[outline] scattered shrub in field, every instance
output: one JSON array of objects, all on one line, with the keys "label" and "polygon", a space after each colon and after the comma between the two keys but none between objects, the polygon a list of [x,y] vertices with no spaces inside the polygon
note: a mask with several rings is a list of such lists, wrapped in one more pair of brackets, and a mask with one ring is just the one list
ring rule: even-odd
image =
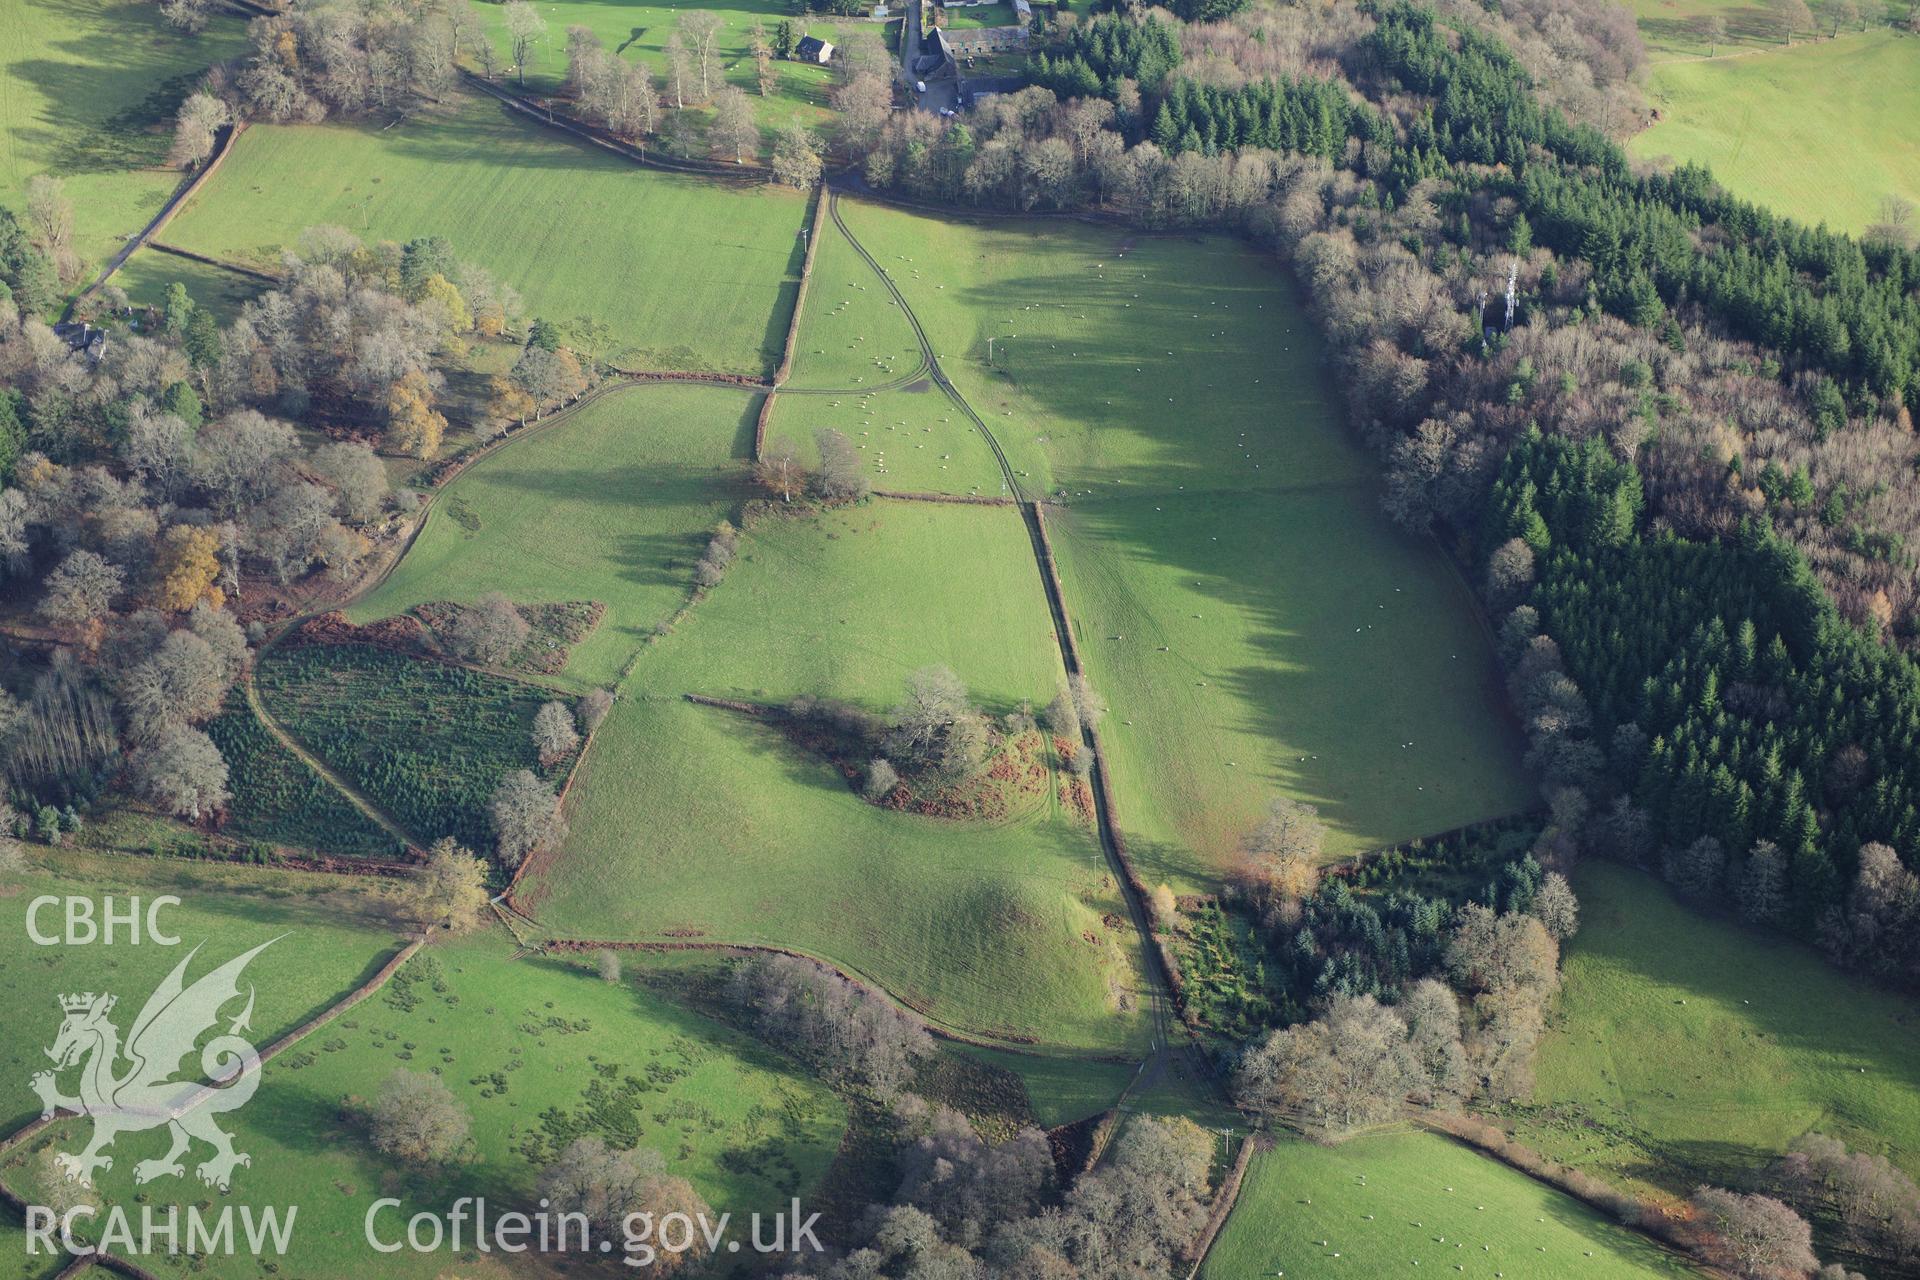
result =
[{"label": "scattered shrub in field", "polygon": [[1170,886],[1163,881],[1153,892],[1152,904],[1156,922],[1166,927],[1171,927],[1176,923],[1178,916],[1178,908],[1176,896]]},{"label": "scattered shrub in field", "polygon": [[598,973],[602,980],[611,983],[620,982],[622,971],[622,965],[618,953],[610,949],[599,951],[597,959]]},{"label": "scattered shrub in field", "polygon": [[489,808],[497,838],[496,848],[500,864],[510,869],[515,868],[531,853],[557,845],[565,837],[566,827],[558,812],[558,803],[554,790],[528,770],[520,769],[506,775],[495,789]]},{"label": "scattered shrub in field", "polygon": [[415,1166],[447,1164],[467,1146],[470,1118],[441,1079],[397,1068],[384,1082],[370,1113],[372,1141],[377,1149]]},{"label": "scattered shrub in field", "polygon": [[488,902],[486,864],[449,837],[443,837],[430,849],[427,860],[399,892],[402,908],[412,919],[424,925],[464,932],[480,924]]},{"label": "scattered shrub in field", "polygon": [[490,665],[505,664],[529,640],[531,628],[519,611],[503,593],[490,592],[460,614],[450,629],[450,639],[456,651],[471,660]]},{"label": "scattered shrub in field", "polygon": [[610,712],[614,700],[611,692],[603,688],[597,688],[592,690],[581,699],[575,712],[581,733],[592,733]]},{"label": "scattered shrub in field", "polygon": [[878,801],[891,794],[899,784],[900,778],[897,771],[889,761],[883,758],[875,758],[868,767],[863,792],[869,800]]},{"label": "scattered shrub in field", "polygon": [[542,706],[535,716],[532,733],[533,741],[543,766],[548,766],[573,754],[579,748],[580,736],[575,727],[574,718],[562,702],[552,701]]}]

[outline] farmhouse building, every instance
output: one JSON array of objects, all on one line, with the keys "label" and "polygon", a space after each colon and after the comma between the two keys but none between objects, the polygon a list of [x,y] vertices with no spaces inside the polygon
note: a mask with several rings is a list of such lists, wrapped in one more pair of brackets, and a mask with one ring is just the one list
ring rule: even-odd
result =
[{"label": "farmhouse building", "polygon": [[795,60],[820,64],[827,64],[830,60],[834,46],[829,42],[817,37],[805,36],[797,44],[795,50]]}]

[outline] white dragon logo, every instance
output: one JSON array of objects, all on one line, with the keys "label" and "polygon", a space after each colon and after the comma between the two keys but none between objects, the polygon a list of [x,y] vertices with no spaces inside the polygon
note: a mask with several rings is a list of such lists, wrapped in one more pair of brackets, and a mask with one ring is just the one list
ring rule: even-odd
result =
[{"label": "white dragon logo", "polygon": [[[89,993],[59,997],[65,1018],[48,1055],[55,1069],[37,1073],[30,1082],[43,1103],[43,1120],[65,1109],[94,1119],[93,1139],[80,1154],[58,1152],[55,1159],[69,1181],[91,1186],[95,1170],[112,1168],[112,1158],[101,1153],[120,1134],[167,1126],[173,1145],[163,1158],[140,1161],[134,1171],[137,1184],[185,1173],[180,1160],[196,1138],[214,1147],[214,1155],[196,1169],[201,1182],[224,1191],[236,1166],[252,1164],[248,1155],[234,1151],[231,1137],[214,1123],[217,1115],[241,1108],[256,1093],[261,1062],[253,1044],[243,1037],[253,1010],[253,989],[248,987],[246,1008],[200,1051],[200,1069],[213,1083],[173,1078],[203,1032],[217,1024],[221,1007],[239,996],[238,978],[249,962],[277,938],[248,951],[183,988],[183,974],[200,948],[196,946],[155,990],[132,1025],[123,1049],[118,1030],[108,1018],[117,1001],[113,995]],[[77,1096],[60,1094],[56,1075],[81,1064]]]}]

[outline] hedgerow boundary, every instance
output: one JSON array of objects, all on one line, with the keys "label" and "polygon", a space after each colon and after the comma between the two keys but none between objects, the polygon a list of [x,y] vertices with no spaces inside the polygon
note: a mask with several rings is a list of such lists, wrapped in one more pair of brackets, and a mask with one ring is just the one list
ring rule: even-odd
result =
[{"label": "hedgerow boundary", "polygon": [[1192,1264],[1186,1280],[1195,1280],[1204,1264],[1207,1256],[1237,1203],[1251,1159],[1257,1148],[1263,1150],[1272,1147],[1272,1140],[1265,1134],[1252,1134],[1243,1140],[1239,1153],[1215,1194],[1208,1218],[1199,1235],[1189,1247],[1187,1255]]},{"label": "hedgerow boundary", "polygon": [[1536,1181],[1553,1188],[1585,1204],[1626,1227],[1684,1255],[1690,1264],[1710,1275],[1726,1274],[1702,1265],[1694,1251],[1703,1239],[1700,1225],[1676,1215],[1653,1200],[1621,1191],[1578,1169],[1556,1163],[1530,1147],[1513,1140],[1501,1127],[1472,1113],[1458,1114],[1429,1110],[1410,1110],[1409,1119],[1417,1126],[1453,1139]]},{"label": "hedgerow boundary", "polygon": [[763,185],[774,180],[775,175],[770,167],[758,164],[727,164],[723,162],[688,158],[670,158],[644,150],[554,108],[552,98],[544,103],[499,85],[463,66],[459,70],[467,84],[500,102],[509,109],[551,129],[561,131],[648,168],[730,182],[736,185]]},{"label": "hedgerow boundary", "polygon": [[[425,936],[415,936],[405,943],[365,982],[257,1053],[262,1067],[288,1049],[341,1016],[381,989],[425,944]],[[94,1250],[63,1269],[55,1280],[98,1266],[140,1280],[158,1280],[153,1275],[129,1261],[104,1250]],[[80,1113],[64,1110],[32,1121],[10,1135],[0,1138],[0,1157],[25,1144],[58,1121]],[[205,1084],[174,1112],[175,1116],[188,1113],[220,1093],[220,1088]],[[0,1181],[0,1200],[25,1219],[29,1203]]]},{"label": "hedgerow boundary", "polygon": [[781,358],[772,378],[772,385],[757,414],[750,461],[757,464],[763,457],[767,433],[778,392],[790,376],[825,212],[826,196],[824,189],[817,186],[810,195],[810,210],[806,241],[798,287],[785,338]]},{"label": "hedgerow boundary", "polygon": [[233,140],[246,128],[246,122],[241,119],[215,132],[213,151],[197,170],[185,177],[167,201],[148,223],[131,237],[109,260],[95,279],[72,297],[63,312],[63,318],[70,318],[77,307],[103,287],[135,251],[164,229],[185,202],[209,179],[231,153]]}]

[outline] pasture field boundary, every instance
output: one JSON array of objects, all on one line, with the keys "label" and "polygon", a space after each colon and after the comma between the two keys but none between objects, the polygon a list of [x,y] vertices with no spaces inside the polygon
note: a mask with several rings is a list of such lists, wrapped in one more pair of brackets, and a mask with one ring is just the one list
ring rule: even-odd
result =
[{"label": "pasture field boundary", "polygon": [[467,68],[458,69],[467,83],[526,117],[551,129],[563,132],[648,168],[723,181],[743,186],[764,185],[774,179],[771,168],[757,164],[727,165],[718,161],[704,162],[682,159],[670,159],[655,155],[584,123],[571,115],[555,110],[551,104],[543,106],[530,97],[496,84]]},{"label": "pasture field boundary", "polygon": [[[214,863],[227,866],[257,865],[269,870],[281,870],[372,879],[397,879],[411,872],[415,864],[399,859],[319,852],[269,841],[254,840],[191,828],[186,828],[205,840],[212,856],[204,857],[157,848],[104,842],[91,842],[85,846],[91,852],[146,860],[169,859],[193,863]],[[269,864],[249,863],[244,856],[249,846],[272,844],[275,859]]]},{"label": "pasture field boundary", "polygon": [[645,954],[703,953],[738,956],[777,955],[806,961],[829,970],[856,987],[912,1015],[936,1039],[979,1049],[1044,1060],[1095,1062],[1122,1064],[1136,1060],[1124,1053],[1044,1046],[1038,1037],[1018,1036],[999,1037],[956,1027],[937,1018],[917,1002],[898,995],[857,970],[819,954],[779,943],[714,939],[680,938],[610,941],[551,938],[537,945],[538,951],[588,955],[601,950]]},{"label": "pasture field boundary", "polygon": [[1189,1246],[1188,1255],[1193,1262],[1185,1280],[1196,1280],[1212,1247],[1237,1203],[1256,1145],[1265,1150],[1272,1142],[1263,1135],[1250,1134],[1243,1141],[1239,1152],[1214,1197],[1207,1220],[1198,1236]]},{"label": "pasture field boundary", "polygon": [[1697,1239],[1684,1220],[1676,1218],[1652,1200],[1617,1189],[1580,1170],[1558,1164],[1528,1146],[1515,1141],[1496,1125],[1472,1115],[1423,1110],[1410,1112],[1409,1118],[1416,1127],[1448,1137],[1531,1179],[1579,1201],[1619,1225],[1685,1257],[1690,1266],[1709,1275],[1723,1276],[1728,1274],[1701,1263],[1691,1250]]},{"label": "pasture field boundary", "polygon": [[778,392],[769,390],[757,414],[750,461],[757,464],[763,458],[768,428],[772,418],[774,405]]},{"label": "pasture field boundary", "polygon": [[890,501],[1009,508],[1019,507],[1019,502],[1011,497],[990,495],[969,495],[926,492],[912,492],[874,489],[871,496]]},{"label": "pasture field boundary", "polygon": [[804,308],[807,297],[819,239],[825,217],[827,197],[823,190],[817,187],[810,192],[810,206],[806,245],[794,304],[788,325],[782,356],[772,380],[775,387],[784,383],[790,375]]},{"label": "pasture field boundary", "polygon": [[284,277],[276,274],[158,240],[149,240],[146,247],[160,253],[209,266],[229,273],[254,279],[270,285],[284,284]]},{"label": "pasture field boundary", "polygon": [[191,174],[186,176],[152,219],[114,254],[95,278],[69,300],[62,315],[70,317],[78,305],[102,288],[136,250],[145,244],[168,224],[184,202],[194,194],[221,165],[232,150],[232,142],[247,126],[243,119],[216,130],[213,153]]}]

